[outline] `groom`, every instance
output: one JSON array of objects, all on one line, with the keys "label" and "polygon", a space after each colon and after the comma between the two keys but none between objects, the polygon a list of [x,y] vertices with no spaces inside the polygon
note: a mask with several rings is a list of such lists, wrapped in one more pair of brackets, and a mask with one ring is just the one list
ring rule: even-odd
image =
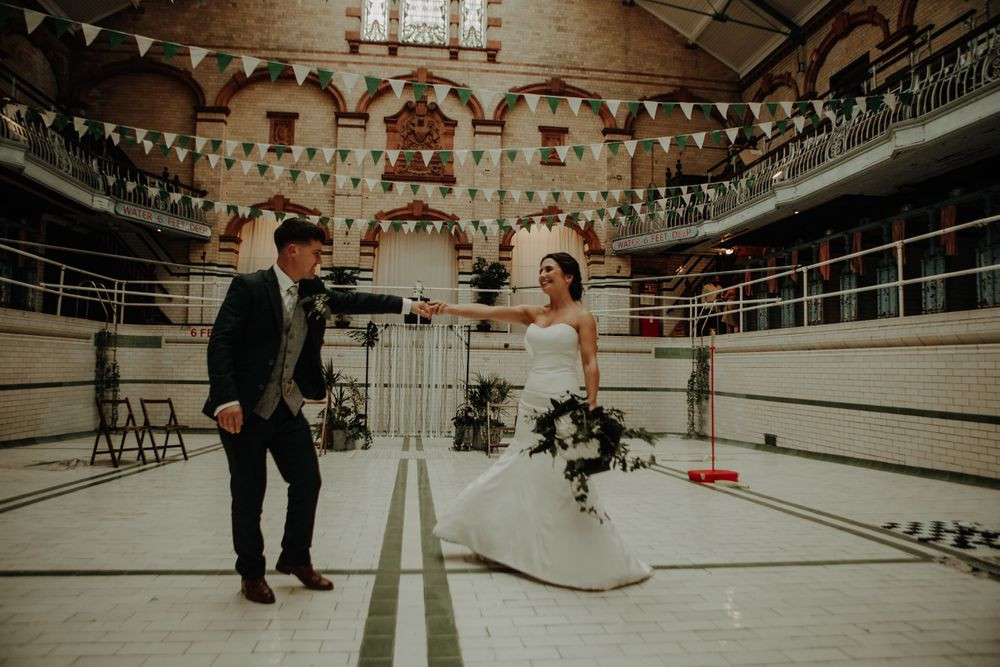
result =
[{"label": "groom", "polygon": [[[276,600],[265,578],[264,545],[260,522],[266,483],[266,454],[269,450],[288,487],[288,504],[281,552],[275,567],[280,572],[296,576],[308,589],[333,590],[333,584],[314,570],[309,556],[321,479],[309,425],[300,411],[304,398],[319,399],[325,396],[320,354],[326,319],[307,313],[303,299],[324,290],[321,280],[315,276],[325,237],[322,229],[301,219],[287,219],[273,233],[279,256],[272,268],[235,276],[217,316],[207,351],[210,391],[203,412],[216,420],[229,465],[233,540],[237,557],[236,568],[242,578],[241,594],[253,602],[269,604]],[[327,303],[332,313],[411,313],[430,318],[427,304],[393,296],[353,292],[331,294]]]}]

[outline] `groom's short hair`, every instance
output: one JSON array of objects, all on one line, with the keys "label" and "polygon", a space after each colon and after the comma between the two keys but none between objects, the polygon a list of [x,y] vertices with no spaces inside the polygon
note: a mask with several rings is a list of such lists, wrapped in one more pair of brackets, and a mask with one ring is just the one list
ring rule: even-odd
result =
[{"label": "groom's short hair", "polygon": [[288,218],[274,231],[274,242],[279,252],[290,243],[308,243],[315,240],[322,242],[325,240],[325,234],[322,228],[307,221],[299,218]]}]

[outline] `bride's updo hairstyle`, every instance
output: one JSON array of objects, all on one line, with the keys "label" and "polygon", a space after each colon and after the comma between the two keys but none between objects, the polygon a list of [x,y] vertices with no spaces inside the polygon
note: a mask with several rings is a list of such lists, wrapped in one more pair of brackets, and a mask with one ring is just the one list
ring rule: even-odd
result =
[{"label": "bride's updo hairstyle", "polygon": [[571,298],[575,301],[581,301],[583,293],[582,276],[579,264],[576,259],[569,254],[564,252],[558,252],[545,255],[539,263],[543,262],[547,259],[552,259],[560,268],[564,275],[572,276],[572,280],[569,285],[569,291]]}]

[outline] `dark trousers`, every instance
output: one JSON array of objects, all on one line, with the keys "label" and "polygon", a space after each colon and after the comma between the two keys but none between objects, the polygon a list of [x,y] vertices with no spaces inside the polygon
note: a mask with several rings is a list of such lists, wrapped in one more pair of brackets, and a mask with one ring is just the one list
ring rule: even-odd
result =
[{"label": "dark trousers", "polygon": [[260,525],[267,480],[266,452],[270,451],[280,473],[288,485],[288,503],[280,561],[290,565],[311,564],[310,552],[316,508],[321,484],[318,462],[307,421],[301,413],[293,416],[282,400],[271,418],[265,420],[254,414],[244,415],[244,424],[239,435],[219,431],[229,464],[232,501],[232,526],[234,547],[237,555],[236,569],[243,578],[252,579],[263,577],[265,572],[264,543]]}]

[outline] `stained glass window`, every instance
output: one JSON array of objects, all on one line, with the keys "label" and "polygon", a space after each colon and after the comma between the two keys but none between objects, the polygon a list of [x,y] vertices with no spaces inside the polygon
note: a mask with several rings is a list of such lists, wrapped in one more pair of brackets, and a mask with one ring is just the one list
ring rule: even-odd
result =
[{"label": "stained glass window", "polygon": [[363,0],[362,33],[362,39],[366,41],[388,41],[389,17],[389,12],[388,8],[389,0]]},{"label": "stained glass window", "polygon": [[448,44],[449,14],[450,0],[400,0],[401,11],[400,20],[400,41],[406,43],[421,44],[444,45]]},{"label": "stained glass window", "polygon": [[486,0],[462,0],[460,7],[460,20],[459,24],[460,36],[460,45],[464,47],[479,48],[485,48],[486,14]]}]

